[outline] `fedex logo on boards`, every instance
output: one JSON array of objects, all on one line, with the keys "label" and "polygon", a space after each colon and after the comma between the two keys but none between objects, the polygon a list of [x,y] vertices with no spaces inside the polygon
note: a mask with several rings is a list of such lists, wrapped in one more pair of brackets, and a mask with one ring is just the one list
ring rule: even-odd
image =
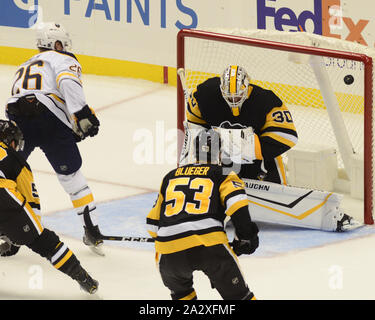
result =
[{"label": "fedex logo on boards", "polygon": [[[306,31],[317,34],[331,37],[340,38],[350,41],[357,42],[364,45],[368,45],[363,36],[362,33],[370,20],[361,19],[356,22],[350,17],[343,16],[341,4],[341,0],[310,0],[313,9],[296,12],[296,10],[286,6],[282,7],[281,4],[287,4],[291,5],[292,1],[288,0],[257,0],[257,29],[268,29],[273,27],[277,30],[286,31],[300,31],[301,28]],[[346,31],[346,34],[339,34],[334,32],[338,30]]]}]

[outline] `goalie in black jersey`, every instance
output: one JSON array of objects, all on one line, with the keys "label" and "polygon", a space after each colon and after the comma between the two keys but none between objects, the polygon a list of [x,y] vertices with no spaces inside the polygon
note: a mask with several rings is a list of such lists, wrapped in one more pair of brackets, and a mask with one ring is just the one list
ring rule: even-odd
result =
[{"label": "goalie in black jersey", "polygon": [[[196,163],[176,168],[167,174],[164,178],[155,205],[148,215],[147,224],[150,235],[155,238],[155,247],[161,276],[164,284],[170,289],[172,299],[192,300],[197,298],[193,285],[193,271],[202,270],[208,277],[223,299],[240,300],[246,300],[255,299],[253,294],[249,289],[241,273],[237,257],[242,254],[252,254],[259,245],[257,224],[251,221],[243,181],[233,172],[227,175],[223,173],[223,169],[220,165],[220,138],[218,133],[212,130],[202,130],[195,140]],[[236,238],[230,247],[224,227],[224,219],[230,217],[236,232]]]},{"label": "goalie in black jersey", "polygon": [[[278,183],[286,184],[285,172],[281,156],[285,152],[291,148],[297,143],[298,137],[291,114],[284,103],[271,91],[251,83],[249,75],[243,67],[235,65],[231,65],[226,68],[221,76],[210,78],[197,86],[190,96],[187,104],[186,117],[187,121],[185,131],[198,131],[202,128],[215,128],[219,130],[242,129],[242,140],[237,147],[242,150],[241,165],[239,174],[241,178],[256,179]],[[181,159],[188,159],[189,145],[182,152]],[[228,138],[229,144],[235,144],[230,137]]]},{"label": "goalie in black jersey", "polygon": [[[187,88],[183,69],[177,70],[183,87],[185,91],[186,105],[185,140],[180,159],[180,165],[191,162],[194,157],[194,147],[192,142],[203,128],[212,128],[220,134],[223,144],[221,152],[222,164],[226,171],[233,170],[245,182],[253,220],[257,221],[330,231],[344,231],[359,227],[359,223],[345,213],[340,204],[342,197],[338,194],[310,189],[308,196],[305,189],[291,186],[287,184],[285,171],[281,156],[297,143],[298,137],[291,114],[286,106],[274,92],[265,89],[250,82],[249,76],[243,67],[236,65],[229,65],[220,77],[212,77],[201,83],[189,95]],[[298,206],[287,207],[284,203],[286,199],[298,199]],[[265,194],[261,191],[263,187],[270,191]]]},{"label": "goalie in black jersey", "polygon": [[35,186],[31,170],[25,159],[17,152],[23,148],[23,137],[22,133],[15,123],[10,121],[0,120],[0,257],[6,257],[11,256],[17,253],[23,244],[39,255],[49,260],[52,265],[58,270],[66,274],[79,283],[82,289],[91,294],[96,292],[99,283],[95,280],[83,269],[75,255],[59,238],[54,232],[43,227],[40,217],[40,203],[38,194]]}]

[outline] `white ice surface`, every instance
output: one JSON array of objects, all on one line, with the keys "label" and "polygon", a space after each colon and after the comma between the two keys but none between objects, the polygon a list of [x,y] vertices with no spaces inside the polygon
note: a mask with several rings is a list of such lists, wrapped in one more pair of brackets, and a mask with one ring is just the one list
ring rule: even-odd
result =
[{"label": "white ice surface", "polygon": [[[174,161],[157,164],[136,164],[132,158],[137,141],[132,140],[136,130],[149,130],[154,136],[161,133],[157,126],[163,123],[165,132],[174,129],[176,124],[176,92],[175,87],[139,80],[85,75],[83,80],[88,103],[96,110],[101,123],[101,130],[98,136],[80,143],[84,163],[82,168],[98,203],[102,203],[157,191],[165,173],[174,167]],[[343,240],[312,247],[299,248],[267,256],[259,255],[239,258],[246,280],[258,299],[375,299],[375,279],[373,275],[375,268],[375,234],[368,234],[355,239]],[[90,296],[80,291],[76,283],[50,266],[48,262],[24,247],[15,257],[0,259],[0,299],[76,299],[169,300],[169,292],[163,285],[155,265],[153,250],[119,247],[105,245],[105,258],[92,254],[77,238],[64,234],[60,234],[63,241],[73,250],[84,266],[101,283],[97,295]],[[29,159],[42,202],[43,215],[52,217],[56,212],[71,210],[71,202],[59,184],[49,164],[40,151],[36,150]],[[195,275],[195,288],[200,299],[220,299],[203,274],[198,271]],[[5,103],[10,91],[10,83],[15,70],[14,66],[0,66],[0,102]],[[41,289],[35,285],[35,279],[42,279]],[[166,146],[173,145],[164,134]],[[154,143],[154,156],[159,156]],[[275,246],[279,240],[275,237]]]}]

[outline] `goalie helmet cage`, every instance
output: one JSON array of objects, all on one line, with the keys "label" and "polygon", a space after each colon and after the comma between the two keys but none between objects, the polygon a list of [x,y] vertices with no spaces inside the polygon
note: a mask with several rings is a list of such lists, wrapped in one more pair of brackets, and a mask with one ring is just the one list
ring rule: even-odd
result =
[{"label": "goalie helmet cage", "polygon": [[[323,143],[334,147],[337,152],[337,168],[350,181],[352,159],[360,155],[363,159],[363,191],[363,221],[367,224],[373,224],[374,175],[373,116],[373,59],[375,55],[373,49],[352,42],[330,38],[304,32],[292,32],[257,30],[226,30],[222,29],[206,30],[182,29],[177,36],[177,71],[182,67],[185,71],[185,88],[191,93],[199,83],[212,76],[220,76],[227,65],[236,64],[245,67],[250,76],[252,83],[273,91],[280,97],[290,110],[299,136],[299,143],[306,146]],[[185,98],[181,81],[177,78],[177,101],[178,153],[182,148],[185,114]]]}]

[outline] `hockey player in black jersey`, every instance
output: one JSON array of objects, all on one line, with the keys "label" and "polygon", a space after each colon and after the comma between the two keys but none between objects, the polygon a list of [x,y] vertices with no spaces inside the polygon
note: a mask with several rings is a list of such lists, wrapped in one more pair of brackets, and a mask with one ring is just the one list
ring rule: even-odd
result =
[{"label": "hockey player in black jersey", "polygon": [[[200,270],[206,274],[223,299],[238,300],[246,300],[255,299],[253,294],[249,289],[241,273],[237,257],[242,254],[252,254],[259,245],[257,224],[251,221],[243,181],[233,172],[227,175],[223,174],[222,168],[219,164],[220,150],[220,138],[218,133],[212,130],[203,130],[195,140],[196,146],[196,163],[176,168],[167,174],[164,178],[159,192],[157,201],[147,217],[147,224],[150,235],[155,238],[155,247],[161,276],[164,284],[170,289],[172,299],[191,300],[198,298],[193,287],[193,271]],[[224,221],[229,216],[235,228],[236,236],[231,249],[224,227]]]},{"label": "hockey player in black jersey", "polygon": [[294,146],[297,142],[298,137],[291,114],[284,103],[270,90],[266,90],[250,82],[249,76],[243,66],[231,65],[226,68],[221,77],[210,78],[198,85],[196,89],[192,92],[187,105],[186,116],[188,124],[208,128],[215,127],[228,129],[232,128],[241,129],[252,128],[254,135],[254,143],[248,145],[254,155],[253,163],[241,165],[240,178],[258,179],[278,183],[286,184],[285,172],[281,156],[285,152]]},{"label": "hockey player in black jersey", "polygon": [[98,288],[98,282],[91,277],[82,267],[79,261],[75,255],[59,238],[54,232],[43,227],[39,214],[40,210],[40,203],[30,167],[24,159],[17,151],[23,147],[23,137],[22,133],[15,123],[10,121],[0,120],[0,240],[0,256],[3,257],[15,255],[23,244],[39,255],[49,260],[52,265],[58,270],[66,274],[79,283],[82,289],[91,294],[95,293]]}]

